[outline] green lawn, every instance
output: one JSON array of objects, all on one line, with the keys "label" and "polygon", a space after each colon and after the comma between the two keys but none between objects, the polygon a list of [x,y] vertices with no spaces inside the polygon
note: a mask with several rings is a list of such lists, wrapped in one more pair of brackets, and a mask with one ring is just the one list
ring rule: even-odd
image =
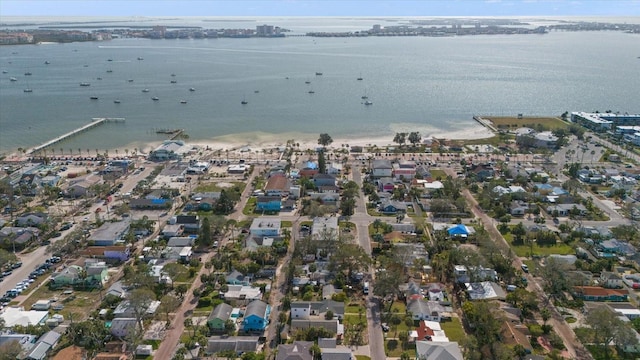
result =
[{"label": "green lawn", "polygon": [[370,360],[372,359],[368,356],[362,355],[356,355],[356,360]]},{"label": "green lawn", "polygon": [[536,128],[536,125],[541,125],[549,130],[553,130],[561,128],[566,129],[568,128],[568,124],[557,117],[525,117],[521,118],[513,117],[502,117],[490,116],[484,118],[491,121],[496,128],[516,128],[525,127]]},{"label": "green lawn", "polygon": [[256,206],[257,200],[257,198],[255,197],[250,197],[247,201],[246,205],[245,206],[242,211],[244,215],[250,215],[254,214]]},{"label": "green lawn", "polygon": [[438,178],[442,179],[446,179],[447,176],[444,170],[435,169],[431,169],[430,172],[433,179],[438,179]]},{"label": "green lawn", "polygon": [[[541,247],[536,244],[534,244],[532,248],[528,245],[514,245],[510,243],[511,247],[518,257],[528,257],[532,255],[538,255],[547,256],[553,254],[567,255],[571,254],[575,254],[575,250],[569,245],[562,243],[558,243],[552,246],[545,246]],[[533,250],[533,254],[531,254],[531,250]]]},{"label": "green lawn", "polygon": [[[212,182],[210,183],[202,184],[197,187],[196,188],[193,192],[195,193],[200,192],[220,192],[221,190],[225,190],[229,188],[220,186],[216,182]],[[235,182],[230,182],[235,186],[239,186],[241,192],[243,191],[246,186],[246,183],[242,182],[234,181]]]},{"label": "green lawn", "polygon": [[343,324],[348,325],[354,325],[359,323],[366,327],[367,322],[366,315],[363,311],[362,316],[358,315],[353,315],[349,314],[344,316]]},{"label": "green lawn", "polygon": [[404,350],[403,349],[400,340],[396,339],[387,339],[389,340],[385,340],[385,352],[388,358],[389,357],[393,357],[397,358],[400,357]]},{"label": "green lawn", "polygon": [[345,314],[359,314],[359,310],[360,308],[363,312],[363,315],[365,310],[364,307],[361,305],[347,305],[345,309]]},{"label": "green lawn", "polygon": [[281,221],[281,228],[291,228],[292,226],[292,221]]},{"label": "green lawn", "polygon": [[463,340],[466,336],[465,332],[459,318],[453,316],[452,321],[446,321],[440,323],[442,330],[444,330],[447,337],[452,341],[459,341]]}]

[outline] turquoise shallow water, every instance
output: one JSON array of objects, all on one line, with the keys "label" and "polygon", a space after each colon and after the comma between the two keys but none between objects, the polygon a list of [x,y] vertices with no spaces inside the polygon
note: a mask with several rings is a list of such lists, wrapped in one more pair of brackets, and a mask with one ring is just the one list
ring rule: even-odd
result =
[{"label": "turquoise shallow water", "polygon": [[[224,136],[226,140],[256,137],[260,134],[316,134],[327,131],[335,138],[390,136],[398,130],[419,130],[424,136],[437,132],[478,128],[471,118],[473,114],[524,115],[558,115],[567,110],[640,112],[640,38],[636,35],[608,32],[553,32],[545,35],[479,36],[444,38],[403,37],[389,38],[320,38],[163,40],[121,39],[105,42],[0,47],[0,69],[8,71],[0,76],[0,151],[35,145],[80,126],[95,117],[125,117],[126,123],[102,126],[59,144],[56,149],[107,149],[162,139],[154,131],[159,128],[183,128],[193,141]],[[367,95],[374,105],[365,107],[362,95]],[[90,82],[90,87],[80,87],[80,82]],[[22,92],[29,86],[33,93]]]}]

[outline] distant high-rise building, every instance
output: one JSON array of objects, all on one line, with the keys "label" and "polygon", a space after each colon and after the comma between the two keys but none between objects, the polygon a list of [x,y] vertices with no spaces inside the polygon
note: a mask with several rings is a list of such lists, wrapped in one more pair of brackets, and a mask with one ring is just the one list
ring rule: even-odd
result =
[{"label": "distant high-rise building", "polygon": [[373,32],[380,32],[381,30],[381,25],[377,24],[373,25],[373,29],[372,27]]},{"label": "distant high-rise building", "polygon": [[258,36],[270,36],[274,35],[274,26],[272,25],[260,25],[256,26],[256,32]]}]

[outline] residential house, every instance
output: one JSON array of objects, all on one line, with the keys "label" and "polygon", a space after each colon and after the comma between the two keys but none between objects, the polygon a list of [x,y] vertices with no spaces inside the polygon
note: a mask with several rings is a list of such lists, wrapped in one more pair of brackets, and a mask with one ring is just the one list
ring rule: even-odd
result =
[{"label": "residential house", "polygon": [[436,301],[427,301],[419,299],[411,300],[407,305],[407,311],[411,313],[413,320],[424,320],[440,322],[445,311],[445,308]]},{"label": "residential house", "polygon": [[13,307],[9,306],[4,309],[0,314],[0,319],[4,319],[4,326],[7,328],[11,328],[17,325],[27,326],[30,325],[39,325],[44,324],[49,317],[48,311],[44,311],[32,310],[25,311],[23,307]]},{"label": "residential house", "polygon": [[43,360],[48,358],[49,351],[57,345],[59,340],[61,336],[58,332],[52,331],[48,331],[39,338],[33,347],[26,356],[24,360]]},{"label": "residential house", "polygon": [[463,355],[457,342],[444,342],[422,341],[416,341],[416,347],[417,359],[424,360],[464,360]]},{"label": "residential house", "polygon": [[503,300],[506,298],[506,294],[504,290],[497,283],[486,281],[482,282],[476,283],[469,283],[465,284],[467,295],[470,300],[489,300],[496,299]]},{"label": "residential house", "polygon": [[592,286],[574,286],[574,296],[581,299],[585,301],[603,301],[620,302],[624,302],[628,300],[628,291],[623,289],[608,289],[600,287]]},{"label": "residential house", "polygon": [[510,215],[513,216],[517,217],[521,217],[525,215],[529,209],[529,205],[526,203],[519,201],[512,201],[510,205]]},{"label": "residential house", "polygon": [[227,292],[219,294],[225,299],[231,302],[244,303],[250,302],[255,300],[259,300],[262,298],[262,294],[260,288],[251,286],[239,285],[228,285],[228,289]]},{"label": "residential house", "polygon": [[343,164],[338,162],[331,162],[327,167],[327,173],[333,175],[339,175],[342,173],[343,169]]},{"label": "residential house", "polygon": [[111,334],[119,338],[125,338],[130,332],[134,330],[137,325],[137,320],[134,318],[115,318],[111,320],[111,325],[109,329]]},{"label": "residential house", "polygon": [[171,247],[178,247],[193,246],[195,241],[195,237],[171,237],[168,241],[166,246]]},{"label": "residential house", "polygon": [[406,203],[398,201],[390,200],[389,201],[385,201],[380,204],[378,208],[380,213],[387,214],[402,214],[406,213],[407,209]]},{"label": "residential house", "polygon": [[416,164],[414,161],[406,160],[402,160],[392,165],[393,169],[392,171],[394,179],[401,181],[411,181],[415,177],[416,173]]},{"label": "residential house", "polygon": [[621,303],[606,303],[606,307],[607,306],[614,312],[621,316],[625,316],[628,320],[632,320],[640,318],[640,310],[634,304],[630,303]]},{"label": "residential house", "polygon": [[196,215],[179,215],[175,217],[175,224],[182,225],[184,233],[195,234],[199,233],[200,225],[200,218]]},{"label": "residential house", "polygon": [[291,319],[310,319],[314,317],[320,317],[324,318],[324,315],[331,310],[334,319],[342,319],[344,315],[344,303],[331,300],[324,300],[322,301],[296,301],[291,303]]},{"label": "residential house", "polygon": [[352,351],[348,347],[340,346],[342,347],[330,348],[321,348],[321,360],[352,360],[354,357]]},{"label": "residential house", "polygon": [[474,164],[471,168],[469,173],[478,181],[483,182],[494,178],[495,172],[492,166],[484,164],[478,165]]},{"label": "residential house", "polygon": [[[122,303],[121,301],[113,312],[114,318],[136,318],[136,311],[132,305],[130,304],[129,300],[123,300]],[[160,301],[150,301],[143,307],[146,308],[144,316],[147,317],[152,317],[156,312],[158,308],[161,303]]]},{"label": "residential house", "polygon": [[314,360],[310,350],[314,343],[310,341],[294,341],[294,344],[280,344],[277,349],[277,354],[275,360]]},{"label": "residential house", "polygon": [[267,326],[269,321],[270,307],[268,304],[260,300],[254,300],[248,304],[245,310],[243,321],[243,331],[248,332],[260,331],[264,331]]},{"label": "residential house", "polygon": [[107,261],[121,261],[123,262],[129,259],[130,253],[130,247],[122,245],[118,246],[90,246],[80,251],[80,254],[86,257],[103,259]]},{"label": "residential house", "polygon": [[161,233],[163,237],[167,238],[178,237],[182,235],[183,231],[183,226],[179,224],[168,224],[163,228]]},{"label": "residential house", "polygon": [[35,227],[39,226],[47,221],[48,215],[44,213],[26,213],[16,218],[16,222],[17,226],[22,227]]},{"label": "residential house", "polygon": [[600,277],[599,284],[605,288],[614,289],[621,289],[624,285],[623,281],[621,277],[615,273],[606,271],[602,271]]},{"label": "residential house", "polygon": [[[598,250],[605,254],[615,254],[617,255],[629,257],[633,256],[636,252],[635,247],[627,242],[614,239],[606,240],[601,242],[596,246]],[[602,257],[608,257],[604,255]]]},{"label": "residential house", "polygon": [[255,211],[258,212],[262,211],[275,212],[279,212],[282,207],[282,197],[279,195],[274,195],[270,196],[258,196],[256,200],[256,204]]},{"label": "residential house", "polygon": [[39,228],[31,227],[26,227],[26,228],[6,226],[0,229],[0,242],[2,242],[4,247],[7,249],[15,247],[16,251],[25,248],[30,242],[38,237],[40,232]]},{"label": "residential house", "polygon": [[281,218],[271,217],[258,217],[253,220],[250,228],[250,232],[251,236],[256,237],[280,237],[281,222]]},{"label": "residential house", "polygon": [[374,178],[379,178],[392,177],[393,173],[393,166],[389,160],[381,159],[377,159],[372,161],[372,171],[371,176]]},{"label": "residential house", "polygon": [[234,269],[230,273],[225,276],[226,284],[233,285],[242,285],[249,286],[250,284],[249,278],[245,277],[245,275]]},{"label": "residential house", "polygon": [[247,352],[256,352],[259,344],[259,337],[255,336],[213,336],[208,339],[206,351],[207,354],[215,354],[226,351],[233,351],[237,354],[240,355]]},{"label": "residential house", "polygon": [[328,174],[315,174],[313,177],[313,181],[316,187],[327,186],[336,186],[336,180],[335,176]]},{"label": "residential house", "polygon": [[571,215],[573,213],[580,216],[585,216],[587,213],[587,209],[581,204],[554,204],[556,205],[551,205],[546,208],[547,213],[553,216],[557,211],[557,216],[564,217]]},{"label": "residential house", "polygon": [[502,342],[506,345],[512,347],[518,345],[522,346],[525,350],[526,353],[532,353],[533,349],[531,345],[531,342],[528,336],[529,335],[529,331],[527,327],[521,324],[505,320],[502,325],[500,335]]},{"label": "residential house", "polygon": [[467,226],[463,224],[456,224],[458,225],[453,225],[448,228],[447,232],[450,237],[455,237],[466,238],[470,235],[475,233],[475,230],[471,227]]},{"label": "residential house", "polygon": [[221,303],[216,306],[212,311],[209,316],[207,320],[207,325],[210,330],[218,332],[224,332],[226,328],[226,323],[230,318],[231,314],[233,310],[233,307],[225,303]]},{"label": "residential house", "polygon": [[157,199],[133,199],[129,200],[129,207],[132,209],[140,209],[144,210],[145,209],[149,210],[168,209],[172,208],[172,201],[169,199],[164,199],[161,198]]},{"label": "residential house", "polygon": [[85,259],[85,265],[86,281],[93,284],[93,283],[98,284],[101,286],[105,284],[108,278],[108,268],[106,262],[95,259]]},{"label": "residential house", "polygon": [[90,244],[97,246],[112,246],[119,242],[124,242],[124,238],[130,227],[130,222],[129,218],[125,218],[125,220],[114,222],[105,222],[91,234],[88,240]]},{"label": "residential house", "polygon": [[388,178],[384,177],[386,178],[381,178],[378,180],[376,182],[378,186],[379,191],[387,193],[392,193],[395,189],[396,184],[394,180],[392,178]]},{"label": "residential house", "polygon": [[81,267],[77,265],[70,265],[57,272],[52,274],[50,283],[48,284],[53,288],[57,288],[65,286],[72,286],[81,283],[81,277],[86,275]]},{"label": "residential house", "polygon": [[435,342],[450,342],[444,330],[442,330],[440,323],[435,321],[421,320],[418,327],[415,331],[410,332],[410,337],[415,341],[420,341],[425,340]]},{"label": "residential house", "polygon": [[288,193],[291,185],[287,177],[281,174],[275,174],[269,178],[265,186],[264,190],[266,195],[271,196],[286,196]]},{"label": "residential house", "polygon": [[72,180],[67,188],[63,192],[64,196],[72,198],[87,197],[95,195],[94,191],[92,190],[94,186],[100,182],[100,178],[96,176],[89,175],[84,178]]},{"label": "residential house", "polygon": [[329,320],[321,319],[291,319],[290,331],[294,331],[298,329],[318,328],[322,328],[339,337],[344,334],[344,328],[342,324],[336,319]]}]

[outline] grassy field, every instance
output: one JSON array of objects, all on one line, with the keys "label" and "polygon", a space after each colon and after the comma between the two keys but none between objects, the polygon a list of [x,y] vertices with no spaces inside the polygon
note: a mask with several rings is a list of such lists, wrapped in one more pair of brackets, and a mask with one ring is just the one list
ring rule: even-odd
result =
[{"label": "grassy field", "polygon": [[366,316],[363,312],[362,316],[358,315],[346,315],[345,314],[343,323],[346,325],[350,325],[361,324],[366,327],[367,321]]},{"label": "grassy field", "polygon": [[447,176],[444,170],[435,169],[431,169],[430,172],[433,179],[446,179]]},{"label": "grassy field", "polygon": [[65,289],[51,290],[46,286],[42,286],[31,294],[22,304],[25,309],[29,309],[36,301],[40,300],[56,298],[57,300],[55,304],[61,304],[65,307],[57,312],[63,315],[66,319],[73,318],[74,321],[80,321],[84,320],[90,316],[89,310],[95,308],[96,304],[100,303],[103,292],[98,290],[88,291],[75,291],[70,295],[62,295]]},{"label": "grassy field", "polygon": [[[228,186],[220,186],[218,182],[209,182],[211,183],[207,183],[199,185],[194,191],[194,193],[199,192],[219,192],[222,190],[230,188]],[[246,186],[246,182],[242,182],[234,181],[235,182],[230,182],[231,184],[236,185],[240,187],[241,191],[243,191]],[[229,183],[229,182],[225,182],[224,181],[224,185],[230,184]]]},{"label": "grassy field", "polygon": [[370,360],[372,359],[368,356],[362,355],[356,355],[356,360]]},{"label": "grassy field", "polygon": [[246,205],[245,206],[242,211],[244,215],[253,215],[256,207],[257,199],[256,197],[250,197],[247,201]]},{"label": "grassy field", "polygon": [[440,323],[442,330],[444,330],[447,337],[452,341],[459,341],[463,340],[466,336],[465,332],[459,318],[453,316],[452,321],[446,321]]},{"label": "grassy field", "polygon": [[496,128],[509,129],[514,129],[522,127],[526,127],[535,128],[540,125],[549,130],[554,130],[560,128],[568,128],[568,124],[556,117],[523,117],[521,120],[516,117],[482,117],[491,121]]},{"label": "grassy field", "polygon": [[349,305],[345,307],[345,314],[359,314],[359,310],[363,310],[362,311],[364,315],[365,308],[361,305]]},{"label": "grassy field", "polygon": [[531,248],[529,244],[517,245],[513,245],[513,236],[510,232],[506,234],[503,234],[504,238],[518,257],[529,257],[533,255],[547,256],[552,254],[567,255],[576,253],[572,246],[559,242],[554,245],[550,246],[538,246],[535,242]]}]

